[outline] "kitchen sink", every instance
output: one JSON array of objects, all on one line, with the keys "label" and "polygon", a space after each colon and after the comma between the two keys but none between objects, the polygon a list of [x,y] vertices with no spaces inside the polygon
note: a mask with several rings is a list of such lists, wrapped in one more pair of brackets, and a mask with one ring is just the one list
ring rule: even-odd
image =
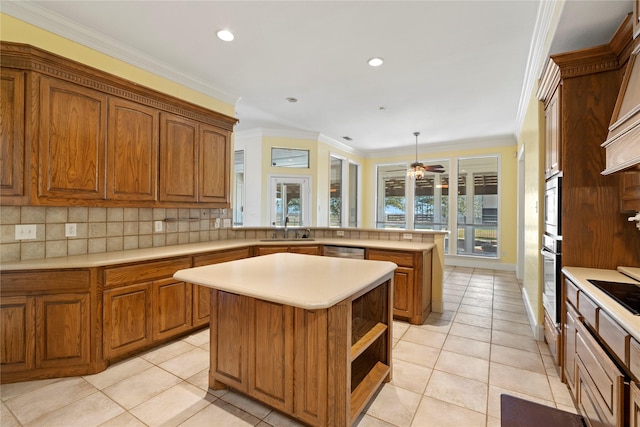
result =
[{"label": "kitchen sink", "polygon": [[302,241],[313,241],[316,239],[310,238],[267,238],[265,239],[260,239],[260,241],[267,242],[276,242],[281,241],[281,242]]}]

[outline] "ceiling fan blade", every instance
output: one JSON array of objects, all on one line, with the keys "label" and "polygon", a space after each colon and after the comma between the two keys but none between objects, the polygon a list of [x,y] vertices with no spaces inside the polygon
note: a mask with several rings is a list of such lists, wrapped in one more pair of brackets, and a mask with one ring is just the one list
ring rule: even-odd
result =
[{"label": "ceiling fan blade", "polygon": [[445,171],[444,167],[441,165],[428,165],[423,168],[427,171],[437,173],[444,173]]}]

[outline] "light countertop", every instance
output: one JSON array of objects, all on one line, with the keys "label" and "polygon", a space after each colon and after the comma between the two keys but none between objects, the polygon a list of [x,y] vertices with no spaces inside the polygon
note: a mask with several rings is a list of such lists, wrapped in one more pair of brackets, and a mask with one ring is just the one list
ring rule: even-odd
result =
[{"label": "light countertop", "polygon": [[640,286],[640,282],[636,281],[630,277],[616,270],[608,270],[578,267],[565,267],[562,271],[573,283],[590,297],[622,327],[637,340],[640,341],[640,316],[634,315],[619,304],[605,293],[589,282],[587,279],[627,283],[633,283]]},{"label": "light countertop", "polygon": [[263,256],[180,270],[174,274],[174,278],[232,293],[311,310],[328,308],[354,294],[371,289],[383,282],[392,278],[397,265],[391,262],[322,257],[291,253],[278,253]]},{"label": "light countertop", "polygon": [[210,251],[229,250],[254,246],[313,245],[330,245],[354,247],[404,250],[415,251],[430,251],[435,247],[434,243],[388,240],[373,240],[320,238],[322,239],[296,240],[278,240],[264,241],[256,239],[221,240],[188,244],[110,252],[20,261],[0,264],[0,270],[11,271],[76,268],[85,268],[106,266],[164,258],[187,256]]}]

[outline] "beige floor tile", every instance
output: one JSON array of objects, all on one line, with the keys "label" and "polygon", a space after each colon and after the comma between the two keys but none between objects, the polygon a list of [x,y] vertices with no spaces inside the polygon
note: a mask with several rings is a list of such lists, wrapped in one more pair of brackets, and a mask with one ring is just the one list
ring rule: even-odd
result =
[{"label": "beige floor tile", "polygon": [[183,341],[198,347],[204,344],[209,343],[210,339],[210,331],[208,327],[199,331],[189,335],[183,338]]},{"label": "beige floor tile", "polygon": [[485,414],[480,413],[446,402],[425,396],[421,401],[411,425],[415,427],[485,427]]},{"label": "beige floor tile", "polygon": [[400,340],[393,349],[393,359],[402,360],[432,369],[435,364],[441,350],[435,348]]},{"label": "beige floor tile", "polygon": [[490,317],[481,316],[476,314],[470,314],[459,311],[454,320],[454,323],[463,323],[467,325],[475,326],[490,329],[492,324],[492,318]]},{"label": "beige floor tile", "polygon": [[147,400],[155,396],[165,390],[177,384],[181,381],[178,377],[158,367],[154,367],[112,385],[102,391],[126,409],[130,409]]},{"label": "beige floor tile", "polygon": [[487,317],[491,317],[493,312],[493,308],[474,306],[476,305],[471,305],[461,304],[458,310],[458,314],[463,313],[481,316]]},{"label": "beige floor tile", "polygon": [[268,426],[279,427],[305,427],[305,425],[281,413],[276,411],[271,411],[263,420]]},{"label": "beige floor tile", "polygon": [[24,424],[25,427],[46,426],[74,426],[83,427],[98,426],[125,412],[123,408],[110,399],[102,393],[96,392],[86,397],[71,404],[46,414],[41,417]]},{"label": "beige floor tile", "polygon": [[499,310],[494,310],[492,315],[494,319],[496,319],[514,322],[526,324],[528,325],[529,321],[527,315],[523,313],[517,313]]},{"label": "beige floor tile", "polygon": [[210,361],[209,352],[196,347],[193,349],[181,354],[158,365],[161,368],[183,379],[189,378],[209,366]]},{"label": "beige floor tile", "polygon": [[378,393],[375,399],[366,410],[367,414],[399,427],[409,426],[420,401],[422,395],[386,383]]},{"label": "beige floor tile", "polygon": [[433,369],[400,360],[393,360],[393,377],[391,383],[392,385],[417,393],[422,394],[424,391],[431,375]]},{"label": "beige floor tile", "polygon": [[443,302],[455,303],[459,303],[458,304],[462,301],[463,297],[463,295],[454,295],[447,293],[448,294],[443,294],[443,298],[442,296]]},{"label": "beige floor tile", "polygon": [[436,348],[441,348],[448,334],[446,334],[412,326],[411,326],[405,334],[403,335],[402,340]]},{"label": "beige floor tile", "polygon": [[489,308],[493,308],[493,301],[490,299],[480,299],[464,295],[466,296],[462,299],[461,304],[478,306],[481,307]]},{"label": "beige floor tile", "polygon": [[491,362],[490,367],[489,383],[493,385],[517,392],[543,399],[547,399],[552,400],[553,398],[547,377],[546,375],[493,362]]},{"label": "beige floor tile", "polygon": [[443,371],[452,374],[484,382],[488,382],[489,368],[489,361],[447,351],[442,351],[433,370]]},{"label": "beige floor tile", "polygon": [[392,330],[392,337],[395,339],[400,339],[403,335],[409,328],[410,325],[408,323],[404,322],[397,321],[393,321]]},{"label": "beige floor tile", "polygon": [[209,367],[186,379],[187,382],[214,396],[219,397],[225,394],[229,391],[228,389],[214,390],[209,388]]},{"label": "beige floor tile", "polygon": [[198,388],[190,384],[182,382],[168,389],[130,410],[131,414],[133,415],[149,426],[158,426],[169,427],[176,426],[185,421],[190,417],[198,412],[217,398]]},{"label": "beige floor tile", "polygon": [[160,364],[174,357],[193,349],[194,346],[182,340],[178,340],[170,343],[164,346],[159,347],[142,354],[140,357],[154,364]]},{"label": "beige floor tile", "polygon": [[481,341],[490,342],[492,337],[492,333],[491,329],[485,328],[459,323],[454,323],[450,330],[450,334],[452,335],[464,337],[474,339]]},{"label": "beige floor tile", "polygon": [[502,331],[525,336],[533,338],[533,334],[531,326],[527,324],[518,323],[506,320],[494,319],[493,322],[493,329],[498,331]]},{"label": "beige floor tile", "polygon": [[98,389],[101,390],[122,380],[144,371],[152,367],[154,365],[140,357],[135,357],[108,367],[106,370],[97,374],[82,377],[88,382]]},{"label": "beige floor tile", "polygon": [[493,344],[491,347],[491,361],[539,373],[546,374],[546,370],[543,363],[541,355],[539,353],[512,348]]},{"label": "beige floor tile", "polygon": [[485,360],[489,360],[491,344],[490,343],[453,335],[448,335],[443,347],[444,350],[469,356],[480,358]]},{"label": "beige floor tile", "polygon": [[180,425],[183,427],[211,427],[213,424],[228,427],[245,427],[257,425],[261,420],[251,415],[220,399],[218,399]]},{"label": "beige floor tile", "polygon": [[452,323],[453,323],[451,319],[439,319],[428,317],[425,321],[425,323],[421,325],[412,325],[415,327],[445,334],[449,333]]},{"label": "beige floor tile", "polygon": [[476,300],[493,301],[493,294],[492,290],[488,289],[477,288],[473,288],[470,286],[465,293],[465,297]]},{"label": "beige floor tile", "polygon": [[89,395],[97,392],[97,389],[80,377],[74,377],[60,380],[7,400],[5,404],[12,412],[19,422],[24,424],[29,422],[57,409],[64,407]]},{"label": "beige floor tile", "polygon": [[502,427],[501,421],[499,418],[495,418],[490,416],[487,417],[487,422],[486,426],[489,427]]},{"label": "beige floor tile", "polygon": [[120,415],[100,425],[100,427],[145,427],[147,426],[128,412],[125,412]]},{"label": "beige floor tile", "polygon": [[445,312],[456,312],[460,304],[451,302],[443,301],[443,308]]},{"label": "beige floor tile", "polygon": [[475,380],[455,375],[445,372],[434,370],[424,394],[431,397],[469,409],[482,413],[486,412],[487,405],[488,387],[487,382]]},{"label": "beige floor tile", "polygon": [[516,348],[533,352],[538,352],[538,346],[536,340],[532,336],[528,336],[501,331],[493,330],[491,334],[491,340],[492,344],[496,344],[504,346]]},{"label": "beige floor tile", "polygon": [[5,427],[18,427],[21,425],[18,421],[8,408],[3,404],[5,403],[0,403],[0,426]]},{"label": "beige floor tile", "polygon": [[262,419],[268,415],[272,410],[270,407],[254,399],[232,390],[222,396],[221,399],[246,412],[260,419]]},{"label": "beige floor tile", "polygon": [[450,295],[463,296],[466,291],[466,287],[462,287],[455,289],[456,288],[443,289],[443,295]]},{"label": "beige floor tile", "polygon": [[1,385],[1,399],[3,402],[12,398],[28,393],[45,386],[62,380],[59,378],[54,379],[50,379],[29,381],[6,384]]},{"label": "beige floor tile", "polygon": [[493,308],[497,310],[507,311],[515,313],[522,313],[524,309],[524,305],[522,304],[515,304],[498,302],[494,302],[493,304]]},{"label": "beige floor tile", "polygon": [[549,382],[552,392],[553,398],[557,405],[561,405],[565,407],[573,407],[574,403],[569,390],[568,386],[562,382],[560,378],[549,378]]},{"label": "beige floor tile", "polygon": [[381,420],[364,413],[356,420],[355,425],[359,427],[395,427],[394,425]]}]

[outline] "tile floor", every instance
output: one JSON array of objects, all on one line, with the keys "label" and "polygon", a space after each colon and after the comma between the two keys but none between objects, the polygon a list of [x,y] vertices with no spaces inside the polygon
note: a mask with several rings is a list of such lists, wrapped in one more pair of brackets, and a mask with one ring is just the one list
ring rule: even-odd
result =
[{"label": "tile floor", "polygon": [[[492,427],[500,425],[499,395],[504,392],[572,412],[576,412],[566,386],[559,379],[546,345],[534,340],[525,312],[518,284],[513,273],[457,267],[446,269],[444,290],[445,314],[431,314],[424,325],[415,326],[395,321],[393,327],[393,382],[384,385],[358,420],[358,426],[415,426],[422,427],[471,426]],[[208,390],[207,382],[209,334],[207,329],[115,365],[96,375],[8,384],[0,386],[2,427],[19,426],[75,427],[106,426],[122,427],[131,426],[298,426],[295,421],[235,392]]]}]

